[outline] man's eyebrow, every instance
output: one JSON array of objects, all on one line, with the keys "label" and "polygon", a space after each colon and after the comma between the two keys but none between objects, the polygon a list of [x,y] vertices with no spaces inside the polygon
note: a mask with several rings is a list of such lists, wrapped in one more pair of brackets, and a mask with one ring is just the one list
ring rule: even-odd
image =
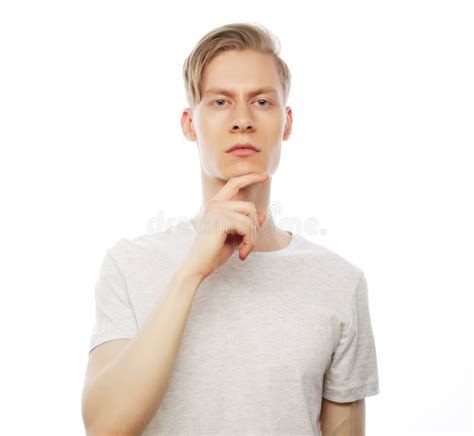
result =
[{"label": "man's eyebrow", "polygon": [[[203,94],[203,95],[210,94],[219,94],[231,96],[234,94],[231,90],[227,90],[222,88],[213,88],[206,90]],[[273,93],[277,94],[277,90],[273,87],[264,87],[257,89],[248,93],[251,97],[252,96],[265,93]]]}]

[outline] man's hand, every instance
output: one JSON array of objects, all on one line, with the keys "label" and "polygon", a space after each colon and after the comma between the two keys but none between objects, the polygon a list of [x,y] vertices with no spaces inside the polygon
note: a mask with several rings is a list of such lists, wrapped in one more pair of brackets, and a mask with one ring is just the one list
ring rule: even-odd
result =
[{"label": "man's hand", "polygon": [[198,274],[205,278],[212,274],[216,269],[227,261],[236,249],[238,249],[240,259],[244,261],[255,246],[257,229],[266,219],[264,211],[257,211],[254,203],[249,201],[242,201],[234,200],[240,190],[257,183],[266,183],[269,179],[269,174],[252,173],[231,178],[227,182],[205,206],[204,211],[196,230],[195,238],[182,266],[194,274]]}]

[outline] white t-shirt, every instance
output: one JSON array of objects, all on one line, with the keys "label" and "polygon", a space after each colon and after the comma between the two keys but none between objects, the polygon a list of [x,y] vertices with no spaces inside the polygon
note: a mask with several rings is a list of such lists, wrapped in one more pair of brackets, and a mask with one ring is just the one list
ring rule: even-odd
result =
[{"label": "white t-shirt", "polygon": [[[202,435],[207,434],[234,435],[260,434],[277,435],[320,435],[319,420],[322,397],[336,402],[349,402],[379,393],[377,358],[370,317],[367,284],[363,271],[331,250],[293,232],[291,243],[283,249],[270,252],[251,252],[246,261],[240,261],[237,249],[228,261],[202,282],[195,295],[167,390],[162,403],[142,435]],[[165,290],[188,250],[195,234],[192,222],[188,219],[163,231],[120,240],[106,252],[95,289],[96,321],[90,343],[90,351],[99,344],[113,339],[134,337]]]}]

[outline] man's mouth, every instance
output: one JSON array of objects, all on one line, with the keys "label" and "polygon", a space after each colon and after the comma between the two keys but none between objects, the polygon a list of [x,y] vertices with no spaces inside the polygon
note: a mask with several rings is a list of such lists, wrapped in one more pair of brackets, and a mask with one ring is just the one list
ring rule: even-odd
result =
[{"label": "man's mouth", "polygon": [[238,148],[239,147],[232,149],[233,150],[226,152],[229,154],[235,156],[242,157],[256,155],[260,152],[254,149],[250,148]]},{"label": "man's mouth", "polygon": [[259,152],[260,150],[252,144],[248,143],[236,143],[238,144],[234,144],[231,148],[227,150],[227,152],[231,152],[237,149],[242,150],[252,150],[256,152]]}]

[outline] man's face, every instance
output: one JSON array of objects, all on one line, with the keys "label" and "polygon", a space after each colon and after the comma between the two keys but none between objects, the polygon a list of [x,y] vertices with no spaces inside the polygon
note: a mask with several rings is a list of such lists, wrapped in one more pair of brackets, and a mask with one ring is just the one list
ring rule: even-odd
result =
[{"label": "man's face", "polygon": [[[276,170],[279,164],[282,139],[287,140],[291,131],[292,117],[291,108],[283,106],[283,90],[275,61],[271,56],[251,50],[240,51],[228,51],[220,54],[209,63],[204,72],[201,83],[202,99],[190,113],[191,119],[187,119],[183,113],[183,129],[186,125],[188,139],[197,141],[202,169],[210,176],[227,180],[231,177],[252,172],[267,173],[271,176]],[[249,143],[258,148],[259,152],[245,157],[232,155],[226,151],[237,143]],[[251,94],[261,88],[274,88],[272,90]]]}]

